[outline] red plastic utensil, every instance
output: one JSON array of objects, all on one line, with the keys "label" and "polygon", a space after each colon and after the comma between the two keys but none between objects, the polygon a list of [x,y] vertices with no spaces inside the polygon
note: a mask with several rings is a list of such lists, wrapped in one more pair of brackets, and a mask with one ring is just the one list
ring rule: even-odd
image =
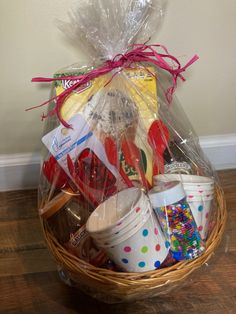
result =
[{"label": "red plastic utensil", "polygon": [[66,173],[65,172],[58,163],[56,159],[52,156],[50,156],[50,157],[48,160],[44,161],[42,168],[43,173],[47,179],[49,183],[53,184],[56,188],[61,189],[63,188],[66,189],[70,187],[70,180]]},{"label": "red plastic utensil", "polygon": [[133,187],[133,183],[132,182],[129,178],[120,164],[120,162],[118,159],[118,153],[117,146],[113,139],[110,137],[106,137],[105,140],[104,145],[107,157],[109,161],[112,165],[116,167],[120,174],[123,179],[127,185],[129,187]]},{"label": "red plastic utensil", "polygon": [[[73,162],[70,156],[68,154],[67,157],[67,163],[69,171],[71,175],[74,179],[77,185],[79,190],[81,193],[90,204],[95,208],[99,205],[99,202],[94,196],[88,189],[80,179],[77,175],[75,171],[75,167]],[[100,201],[102,201],[101,199]]]},{"label": "red plastic utensil", "polygon": [[86,148],[80,153],[75,162],[75,170],[76,174],[82,181],[85,185],[91,188],[107,194],[112,189],[113,191],[116,183],[116,178],[112,173],[98,157],[91,148]]},{"label": "red plastic utensil", "polygon": [[142,183],[146,189],[150,189],[151,187],[145,176],[143,168],[140,164],[141,164],[142,160],[141,153],[137,146],[133,142],[126,139],[125,138],[122,142],[122,151],[124,155],[124,157],[127,163],[135,169],[139,174],[141,178]]},{"label": "red plastic utensil", "polygon": [[160,120],[155,120],[150,127],[150,128],[148,132],[148,142],[149,144],[152,148],[154,157],[153,164],[153,175],[156,175],[160,173],[164,173],[164,160],[163,155],[165,150],[168,145],[168,143],[170,136],[169,131],[166,125]]}]

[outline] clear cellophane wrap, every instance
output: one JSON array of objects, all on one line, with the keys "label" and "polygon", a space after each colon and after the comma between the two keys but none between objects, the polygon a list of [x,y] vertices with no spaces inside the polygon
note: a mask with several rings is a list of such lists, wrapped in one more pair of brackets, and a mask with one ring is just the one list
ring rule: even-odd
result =
[{"label": "clear cellophane wrap", "polygon": [[[193,260],[204,254],[206,242],[216,219],[215,188],[218,182],[211,165],[202,152],[198,139],[187,117],[173,94],[173,71],[166,71],[165,66],[152,62],[128,60],[103,75],[100,74],[73,89],[74,84],[89,73],[123,57],[132,49],[145,45],[161,24],[164,12],[162,1],[156,0],[89,0],[80,2],[77,8],[71,13],[69,22],[60,22],[60,27],[70,39],[90,59],[85,63],[75,64],[59,71],[54,75],[53,92],[54,98],[72,88],[55,111],[57,98],[51,101],[45,123],[43,160],[39,190],[39,214],[49,227],[51,233],[68,252],[89,264],[115,272],[148,272],[171,266],[184,260]],[[171,58],[165,47],[159,46],[148,46],[159,51],[159,56],[168,63],[170,69],[175,70],[175,59]],[[96,289],[92,290],[83,283],[81,288],[95,297],[104,299]],[[61,272],[68,282],[73,282],[74,277],[61,267]],[[178,79],[181,83],[182,74]]]}]

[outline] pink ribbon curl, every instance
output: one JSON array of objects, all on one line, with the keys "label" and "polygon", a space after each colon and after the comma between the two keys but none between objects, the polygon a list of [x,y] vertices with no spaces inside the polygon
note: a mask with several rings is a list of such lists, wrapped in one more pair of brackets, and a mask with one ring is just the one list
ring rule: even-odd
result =
[{"label": "pink ribbon curl", "polygon": [[[109,84],[113,77],[123,69],[127,69],[136,66],[136,63],[150,63],[156,65],[157,67],[169,72],[172,78],[172,84],[165,92],[165,96],[167,100],[168,104],[170,104],[177,85],[178,78],[185,82],[185,79],[182,74],[187,68],[200,58],[195,54],[190,61],[186,65],[182,67],[178,59],[171,55],[169,53],[165,46],[157,45],[136,44],[132,46],[133,49],[123,54],[118,54],[111,60],[105,61],[103,65],[84,74],[76,76],[73,75],[69,76],[63,76],[52,78],[36,77],[32,79],[32,82],[50,82],[64,80],[78,81],[58,95],[37,106],[26,109],[26,111],[41,107],[48,104],[53,101],[55,102],[55,106],[53,110],[42,116],[42,119],[56,114],[61,123],[68,128],[72,127],[61,117],[61,108],[66,98],[76,89],[94,79],[109,73],[115,69],[120,69],[112,77],[106,85]],[[162,48],[163,53],[156,52],[158,48]]]}]

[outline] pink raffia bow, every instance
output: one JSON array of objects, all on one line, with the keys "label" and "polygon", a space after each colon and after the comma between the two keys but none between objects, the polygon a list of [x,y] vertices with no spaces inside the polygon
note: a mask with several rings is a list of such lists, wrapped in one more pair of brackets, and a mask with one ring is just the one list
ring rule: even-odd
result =
[{"label": "pink raffia bow", "polygon": [[[200,58],[196,55],[184,66],[182,67],[178,59],[171,55],[165,47],[161,45],[134,44],[133,49],[123,54],[117,54],[112,60],[108,60],[101,66],[87,73],[77,76],[65,76],[50,78],[36,77],[32,79],[32,82],[49,82],[61,80],[66,80],[77,81],[70,87],[58,95],[37,106],[27,109],[27,111],[33,109],[41,107],[48,104],[53,101],[55,101],[55,108],[46,115],[43,115],[42,119],[56,114],[61,123],[68,128],[72,127],[61,117],[61,108],[66,98],[76,89],[94,79],[109,73],[115,69],[119,69],[119,71],[114,74],[108,84],[112,79],[120,70],[130,68],[137,63],[147,62],[156,65],[157,67],[169,72],[172,77],[172,85],[166,90],[165,94],[168,104],[170,104],[177,85],[178,78],[185,82],[185,79],[182,74],[187,68]],[[155,50],[158,48],[162,48],[164,53],[160,53]]]}]

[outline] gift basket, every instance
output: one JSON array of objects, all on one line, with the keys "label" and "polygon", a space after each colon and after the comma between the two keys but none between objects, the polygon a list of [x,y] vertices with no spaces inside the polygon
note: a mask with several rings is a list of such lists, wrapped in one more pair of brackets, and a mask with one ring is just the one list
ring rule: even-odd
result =
[{"label": "gift basket", "polygon": [[57,263],[64,281],[103,301],[111,303],[142,299],[166,293],[186,280],[191,273],[206,263],[215,251],[222,237],[226,219],[226,211],[223,193],[213,169],[201,150],[198,139],[180,105],[173,95],[178,81],[184,80],[183,72],[197,60],[196,55],[184,66],[161,45],[148,44],[150,36],[159,28],[164,12],[161,0],[90,0],[80,2],[77,9],[70,16],[70,21],[59,26],[91,59],[89,65],[75,64],[58,71],[53,78],[34,78],[34,82],[53,82],[53,97],[41,105],[49,104],[48,111],[45,117],[44,152],[39,190],[39,211],[47,244]]}]

